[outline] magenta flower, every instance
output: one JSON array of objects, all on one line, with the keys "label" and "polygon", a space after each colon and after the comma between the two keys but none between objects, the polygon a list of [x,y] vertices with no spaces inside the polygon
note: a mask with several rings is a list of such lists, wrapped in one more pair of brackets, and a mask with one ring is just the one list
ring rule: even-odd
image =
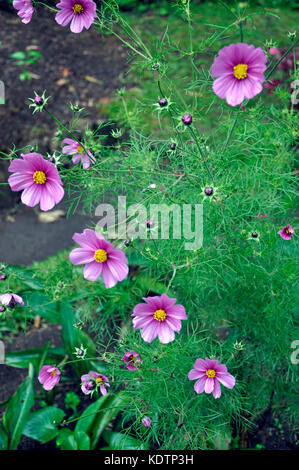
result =
[{"label": "magenta flower", "polygon": [[145,415],[142,419],[142,423],[145,428],[149,428],[151,425],[151,421],[150,417],[146,416]]},{"label": "magenta flower", "polygon": [[135,352],[136,351],[133,351],[125,353],[122,359],[127,365],[126,366],[128,370],[133,371],[137,370],[136,364],[137,366],[138,362],[140,364],[142,363],[142,359],[140,357],[139,353]]},{"label": "magenta flower", "polygon": [[117,282],[125,279],[129,271],[127,258],[122,250],[115,249],[113,245],[107,241],[93,230],[85,229],[83,233],[75,233],[72,239],[82,247],[71,250],[70,257],[71,264],[78,265],[85,264],[84,271],[84,278],[90,281],[95,281],[102,275],[106,288],[110,288],[116,285]]},{"label": "magenta flower", "polygon": [[40,371],[38,377],[39,382],[40,382],[45,390],[48,391],[52,389],[56,386],[60,379],[60,370],[56,367],[49,365],[44,365]]},{"label": "magenta flower", "polygon": [[234,106],[241,104],[245,98],[249,99],[262,92],[262,84],[264,81],[264,72],[266,68],[267,58],[261,48],[255,48],[254,46],[243,43],[238,43],[223,47],[219,52],[217,58],[215,59],[211,69],[211,75],[216,79],[213,84],[213,89],[217,96],[226,100],[229,105]]},{"label": "magenta flower", "polygon": [[84,170],[90,167],[90,161],[93,165],[94,164],[96,160],[89,150],[88,149],[88,154],[85,153],[83,148],[81,144],[80,143],[68,138],[67,138],[63,140],[63,143],[67,144],[62,150],[63,155],[64,154],[73,155],[73,159],[72,157],[73,164],[77,164],[80,160],[82,162]]},{"label": "magenta flower", "polygon": [[141,336],[143,340],[150,343],[158,336],[161,343],[165,344],[175,340],[175,332],[180,332],[181,326],[181,320],[187,320],[185,309],[182,305],[175,305],[177,299],[168,297],[165,293],[159,297],[158,296],[143,298],[146,303],[137,304],[134,308],[132,316],[133,316],[133,325],[135,329],[142,329]]},{"label": "magenta flower", "polygon": [[13,7],[18,10],[19,10],[17,14],[21,19],[22,17],[22,23],[27,24],[31,21],[34,10],[31,0],[14,0],[13,3]]},{"label": "magenta flower", "polygon": [[188,375],[189,380],[193,380],[198,379],[194,384],[194,388],[195,392],[199,394],[203,392],[208,394],[212,392],[215,399],[221,397],[221,391],[220,382],[226,387],[232,389],[235,385],[235,379],[232,375],[228,373],[226,366],[222,364],[219,364],[218,360],[214,359],[210,359],[206,358],[205,360],[201,359],[197,359],[194,365],[194,369],[191,370]]},{"label": "magenta flower", "polygon": [[13,192],[23,190],[21,198],[22,202],[26,205],[32,207],[40,203],[40,208],[43,212],[50,210],[63,199],[64,193],[61,180],[56,166],[52,163],[46,160],[39,153],[31,153],[27,154],[22,154],[22,159],[14,159],[7,170],[14,173],[7,180]]},{"label": "magenta flower", "polygon": [[100,393],[101,391],[102,395],[106,395],[107,391],[105,387],[110,387],[109,380],[106,376],[103,375],[93,371],[88,372],[90,373],[81,376],[81,389],[84,394],[87,395],[91,394],[92,392],[98,388],[100,388]]},{"label": "magenta flower", "polygon": [[24,306],[24,302],[22,298],[16,294],[12,293],[6,293],[1,295],[0,296],[0,302],[1,304],[11,308],[15,307],[18,303],[20,306]]},{"label": "magenta flower", "polygon": [[83,28],[89,29],[91,25],[96,17],[96,3],[92,0],[61,0],[61,2],[56,5],[60,10],[55,17],[56,22],[62,26],[66,26],[71,22],[70,28],[73,33],[78,33],[82,32]]},{"label": "magenta flower", "polygon": [[292,237],[294,233],[294,230],[288,223],[287,226],[283,227],[283,229],[277,233],[285,240],[291,240]]}]

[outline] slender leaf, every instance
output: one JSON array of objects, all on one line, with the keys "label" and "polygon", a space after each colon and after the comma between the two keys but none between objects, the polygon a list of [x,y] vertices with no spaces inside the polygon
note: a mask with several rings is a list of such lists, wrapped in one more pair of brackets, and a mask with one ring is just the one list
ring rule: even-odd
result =
[{"label": "slender leaf", "polygon": [[8,436],[8,448],[11,450],[15,450],[18,445],[29,415],[29,413],[34,403],[34,392],[33,383],[34,369],[32,363],[29,366],[28,376],[10,400],[3,417],[3,426]]},{"label": "slender leaf", "polygon": [[97,445],[102,434],[105,430],[108,425],[112,420],[124,407],[125,402],[128,400],[128,396],[124,393],[120,392],[116,395],[110,397],[108,394],[108,398],[105,402],[105,405],[101,407],[101,408],[97,414],[92,427],[91,436],[91,448],[95,449]]}]

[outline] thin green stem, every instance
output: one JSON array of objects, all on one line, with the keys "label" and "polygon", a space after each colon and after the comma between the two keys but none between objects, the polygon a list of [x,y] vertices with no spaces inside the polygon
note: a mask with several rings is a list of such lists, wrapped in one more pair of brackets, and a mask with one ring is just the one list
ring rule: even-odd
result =
[{"label": "thin green stem", "polygon": [[293,43],[281,57],[271,69],[266,73],[265,78],[265,82],[268,81],[268,80],[273,73],[279,65],[284,59],[292,50],[294,48],[295,48],[298,43],[298,41],[297,41]]}]

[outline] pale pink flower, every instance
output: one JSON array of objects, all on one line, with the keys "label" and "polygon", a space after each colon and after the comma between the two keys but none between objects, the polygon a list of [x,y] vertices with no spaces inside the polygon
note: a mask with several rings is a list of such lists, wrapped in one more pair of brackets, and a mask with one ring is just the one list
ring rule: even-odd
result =
[{"label": "pale pink flower", "polygon": [[16,294],[12,293],[6,293],[1,295],[0,296],[0,302],[1,304],[11,308],[17,305],[24,306],[24,302],[22,298]]},{"label": "pale pink flower", "polygon": [[267,58],[261,48],[255,48],[254,46],[243,43],[238,43],[223,47],[219,52],[218,56],[214,61],[211,70],[211,75],[216,78],[213,84],[213,89],[217,96],[226,100],[229,105],[234,106],[241,104],[245,98],[250,99],[261,92],[263,88],[262,85],[265,79],[264,74],[266,67]]},{"label": "pale pink flower", "polygon": [[31,153],[27,154],[22,154],[22,159],[14,159],[7,170],[14,173],[7,179],[12,191],[18,191],[23,190],[21,197],[23,204],[32,207],[40,203],[40,210],[45,211],[50,210],[63,199],[64,193],[61,180],[57,169],[55,165],[49,161],[45,160],[39,153]]},{"label": "pale pink flower", "polygon": [[199,394],[203,392],[208,394],[213,393],[214,398],[219,398],[221,395],[221,391],[220,382],[227,388],[232,389],[235,385],[235,379],[227,370],[226,366],[222,364],[219,364],[218,360],[214,359],[210,359],[206,358],[205,360],[198,358],[194,365],[194,369],[191,370],[188,375],[189,380],[197,380],[194,385],[195,392]]},{"label": "pale pink flower", "polygon": [[82,376],[81,377],[81,389],[84,394],[87,395],[91,394],[92,392],[98,388],[99,388],[101,393],[104,397],[107,393],[106,387],[110,387],[109,380],[107,377],[94,371],[90,371],[89,373]]},{"label": "pale pink flower", "polygon": [[116,283],[125,279],[129,271],[127,258],[122,250],[117,249],[102,236],[93,230],[85,229],[83,233],[75,233],[72,239],[82,247],[71,250],[70,257],[71,264],[78,265],[85,264],[84,271],[84,278],[90,281],[95,281],[102,275],[106,288],[110,288],[116,285]]},{"label": "pale pink flower", "polygon": [[22,17],[22,23],[27,24],[31,21],[34,10],[31,0],[14,0],[13,3],[13,7],[18,10],[19,10],[17,14],[21,19]]},{"label": "pale pink flower", "polygon": [[62,152],[64,154],[73,155],[72,160],[73,164],[76,164],[81,161],[82,164],[84,169],[86,169],[90,167],[90,163],[95,164],[96,161],[95,158],[89,150],[87,150],[87,154],[84,150],[83,146],[78,142],[72,139],[67,138],[63,140],[63,143],[67,144],[67,145],[63,147]]},{"label": "pale pink flower", "polygon": [[91,25],[94,21],[97,15],[96,12],[96,3],[92,0],[61,0],[56,6],[60,11],[56,14],[55,18],[56,22],[62,26],[66,26],[71,22],[70,28],[73,33],[81,33],[84,28],[89,29]]},{"label": "pale pink flower", "polygon": [[158,296],[143,298],[146,303],[137,304],[134,308],[132,316],[133,316],[133,325],[135,329],[142,329],[141,336],[145,341],[150,343],[158,336],[160,342],[165,344],[175,340],[175,332],[180,332],[181,326],[181,320],[187,320],[185,309],[182,305],[176,305],[176,299],[168,297],[165,293],[159,297]]},{"label": "pale pink flower", "polygon": [[43,388],[47,391],[51,390],[52,389],[56,386],[60,379],[60,370],[56,367],[49,365],[44,365],[40,371],[38,377],[39,382],[43,385]]}]

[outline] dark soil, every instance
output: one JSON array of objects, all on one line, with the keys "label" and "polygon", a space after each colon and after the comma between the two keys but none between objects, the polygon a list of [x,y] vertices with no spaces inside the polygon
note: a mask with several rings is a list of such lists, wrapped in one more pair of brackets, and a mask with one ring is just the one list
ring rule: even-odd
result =
[{"label": "dark soil", "polygon": [[[40,6],[28,25],[22,23],[15,10],[7,11],[0,10],[0,52],[0,79],[5,83],[5,105],[0,105],[0,151],[7,152],[15,145],[16,149],[37,144],[40,151],[51,153],[57,144],[53,140],[56,130],[56,124],[45,112],[33,114],[28,107],[28,97],[34,96],[34,90],[39,93],[46,89],[51,98],[48,103],[50,111],[66,124],[73,114],[67,104],[71,102],[85,108],[88,117],[83,121],[82,128],[88,123],[90,127],[105,120],[105,108],[120,86],[119,78],[125,72],[126,54],[119,42],[110,36],[104,38],[95,30],[84,31],[80,34],[71,33],[69,27],[62,27],[56,23],[54,13]],[[90,219],[79,214],[67,220],[63,218],[58,221],[46,224],[39,221],[37,215],[39,211],[20,204],[20,193],[13,193],[8,186],[1,185],[0,190],[0,261],[9,264],[29,265],[35,260],[43,260],[72,245],[72,236],[75,231],[83,231]],[[16,51],[37,50],[43,55],[33,66],[17,66],[17,61],[9,57]],[[7,181],[7,163],[0,159],[0,184]],[[30,81],[20,81],[19,75],[26,67],[35,77]],[[64,209],[63,203],[54,209]]]}]

